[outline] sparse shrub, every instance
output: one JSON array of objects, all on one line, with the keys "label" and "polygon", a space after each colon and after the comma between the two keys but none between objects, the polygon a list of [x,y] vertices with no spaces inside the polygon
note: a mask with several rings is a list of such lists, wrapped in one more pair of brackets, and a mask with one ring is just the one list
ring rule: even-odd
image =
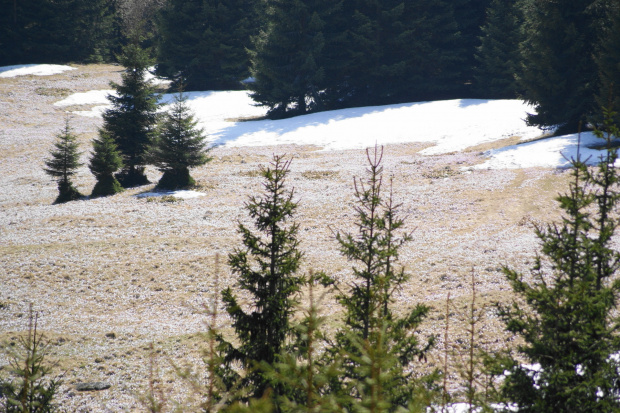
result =
[{"label": "sparse shrub", "polygon": [[76,136],[72,133],[68,117],[65,122],[65,126],[61,133],[57,135],[57,139],[54,145],[55,149],[50,153],[51,157],[45,161],[46,168],[44,170],[49,175],[57,179],[59,194],[54,203],[63,203],[75,200],[83,197],[73,185],[70,178],[75,174],[77,169],[83,165],[79,163],[80,154],[78,151],[79,146]]}]

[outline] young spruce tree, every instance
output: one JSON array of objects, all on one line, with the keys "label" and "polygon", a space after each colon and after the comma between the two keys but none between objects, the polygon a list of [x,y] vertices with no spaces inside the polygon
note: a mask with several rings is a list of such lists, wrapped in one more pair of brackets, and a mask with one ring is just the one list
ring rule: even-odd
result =
[{"label": "young spruce tree", "polygon": [[383,183],[382,150],[375,148],[374,153],[366,150],[369,164],[366,180],[355,180],[357,233],[335,233],[342,254],[357,265],[353,266],[354,279],[349,290],[341,291],[338,298],[345,310],[345,329],[337,334],[338,347],[345,350],[344,368],[347,379],[343,383],[352,387],[344,392],[353,396],[352,405],[375,411],[394,411],[419,403],[424,406],[428,401],[429,389],[436,378],[435,374],[416,379],[413,362],[422,357],[433,344],[433,339],[421,346],[414,330],[429,312],[429,307],[419,304],[399,318],[392,310],[395,292],[399,290],[409,278],[402,267],[397,266],[400,248],[411,239],[409,234],[400,232],[404,224],[398,213],[400,205],[394,203],[392,191],[386,196],[382,195]]},{"label": "young spruce tree", "polygon": [[[617,353],[620,349],[620,341],[617,333],[616,300],[620,291],[620,281],[615,276],[620,266],[620,254],[612,248],[612,239],[618,226],[617,208],[620,197],[618,190],[619,177],[614,165],[617,159],[616,149],[611,147],[611,139],[619,136],[619,130],[609,122],[615,114],[607,110],[605,119],[607,149],[596,168],[589,168],[579,156],[573,160],[573,180],[567,194],[557,197],[564,214],[561,223],[536,228],[536,233],[541,242],[542,256],[537,257],[530,277],[526,278],[516,270],[503,269],[514,291],[522,300],[501,311],[508,330],[524,340],[517,350],[530,364],[520,364],[515,358],[504,368],[511,373],[506,376],[502,391],[508,402],[522,412],[611,412],[620,409]],[[604,137],[600,131],[596,135]]]},{"label": "young spruce tree", "polygon": [[114,175],[114,173],[122,167],[122,158],[114,141],[106,131],[99,130],[99,139],[93,139],[93,152],[89,164],[89,168],[98,181],[92,191],[91,197],[97,197],[113,195],[122,191],[122,187]]},{"label": "young spruce tree", "polygon": [[6,353],[8,364],[6,370],[12,377],[8,379],[0,378],[0,411],[7,413],[51,413],[60,411],[54,400],[61,382],[57,379],[48,379],[50,368],[44,360],[49,351],[49,344],[41,333],[37,331],[38,314],[34,314],[31,307],[30,311],[28,332],[26,336],[19,337],[17,344],[13,343],[4,345],[2,350]]},{"label": "young spruce tree", "polygon": [[125,47],[119,59],[121,63],[125,68],[121,84],[111,83],[117,95],[108,95],[112,107],[103,114],[103,130],[114,139],[123,157],[124,168],[116,177],[124,188],[143,185],[149,183],[143,169],[146,164],[145,153],[153,137],[157,120],[158,98],[155,88],[146,77],[147,70],[152,62],[147,52],[136,45],[131,44]]},{"label": "young spruce tree", "polygon": [[279,156],[275,156],[271,166],[262,169],[264,193],[259,197],[251,197],[246,207],[258,233],[239,223],[239,231],[242,235],[244,247],[236,249],[229,257],[229,264],[234,274],[238,275],[237,287],[252,296],[249,311],[242,307],[230,288],[223,292],[223,302],[233,321],[232,325],[239,343],[238,348],[222,340],[221,347],[225,354],[224,360],[230,377],[236,375],[231,369],[233,363],[238,362],[247,372],[240,382],[248,391],[248,396],[259,398],[271,387],[275,398],[282,393],[281,386],[270,381],[265,373],[256,367],[262,362],[273,365],[291,334],[290,320],[296,304],[295,298],[303,282],[303,277],[295,275],[299,267],[302,254],[298,248],[299,243],[297,239],[298,225],[290,222],[297,207],[293,199],[294,191],[286,189],[285,182],[290,163]]},{"label": "young spruce tree", "polygon": [[50,154],[52,158],[45,160],[46,169],[44,169],[47,174],[57,179],[59,194],[54,203],[63,203],[79,199],[82,196],[74,186],[70,179],[81,165],[79,161],[80,154],[78,150],[79,145],[67,118],[64,128],[61,133],[57,135],[57,140],[54,145],[55,149]]},{"label": "young spruce tree", "polygon": [[189,187],[196,183],[190,175],[189,168],[201,166],[211,160],[207,155],[206,136],[203,130],[197,127],[197,123],[187,103],[187,96],[182,93],[175,95],[175,100],[170,110],[165,116],[159,128],[152,146],[149,151],[149,161],[164,173],[156,187],[160,189],[173,189]]}]

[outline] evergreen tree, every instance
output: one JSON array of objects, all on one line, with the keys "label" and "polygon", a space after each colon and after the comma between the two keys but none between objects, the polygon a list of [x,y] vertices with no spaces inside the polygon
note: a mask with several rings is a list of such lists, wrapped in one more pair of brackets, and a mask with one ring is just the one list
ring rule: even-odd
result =
[{"label": "evergreen tree", "polygon": [[30,312],[28,334],[19,338],[16,343],[6,344],[2,350],[8,358],[8,371],[13,377],[9,379],[0,379],[0,409],[6,413],[52,413],[61,411],[54,402],[55,396],[62,381],[55,379],[49,380],[47,377],[51,369],[45,362],[45,358],[49,353],[49,343],[37,329],[38,315],[33,313],[31,307]]},{"label": "evergreen tree", "polygon": [[0,65],[24,63],[65,63],[71,61],[88,61],[97,56],[99,60],[111,60],[113,52],[119,41],[115,18],[116,12],[116,0],[1,0],[0,7],[4,11],[0,17]]},{"label": "evergreen tree", "polygon": [[334,79],[328,79],[328,92],[338,91],[337,96],[329,97],[330,101],[343,102],[343,106],[352,106],[372,104],[383,104],[425,99],[433,97],[444,97],[458,78],[457,62],[460,56],[454,53],[458,38],[458,30],[450,4],[441,0],[422,0],[404,1],[400,0],[378,1],[355,0],[344,3],[344,13],[350,13],[347,35],[337,37],[341,54],[346,57],[346,61],[337,65],[341,78],[334,88]]},{"label": "evergreen tree", "polygon": [[520,60],[519,48],[521,23],[523,19],[519,0],[492,0],[487,11],[487,19],[485,24],[482,28],[482,34],[476,56],[478,63],[475,79],[477,94],[484,98],[503,99],[513,99],[517,97],[519,90],[516,79],[517,66]]},{"label": "evergreen tree", "polygon": [[[319,304],[315,296],[315,288],[317,283],[325,287],[332,285],[334,281],[322,274],[312,274],[304,282],[308,290],[309,307],[303,310],[304,318],[292,328],[294,333],[291,345],[287,346],[274,365],[269,365],[265,362],[261,363],[261,368],[272,381],[282,386],[286,390],[275,400],[280,412],[341,412],[345,411],[342,406],[342,396],[329,392],[329,383],[342,379],[341,359],[329,360],[322,354],[321,347],[328,341],[323,330],[326,318],[319,315]],[[329,287],[324,293],[332,293]]]},{"label": "evergreen tree", "polygon": [[116,60],[115,55],[121,51],[121,45],[125,39],[121,32],[121,27],[119,15],[119,2],[115,0],[72,0],[69,17],[63,22],[66,26],[66,20],[73,22],[73,30],[70,54],[65,61],[75,61],[100,63],[101,62],[111,62]]},{"label": "evergreen tree", "polygon": [[51,158],[45,160],[45,173],[57,179],[59,194],[54,203],[63,203],[79,199],[82,195],[78,191],[73,185],[70,179],[76,172],[79,167],[83,165],[79,163],[80,154],[78,151],[79,146],[76,136],[74,135],[67,119],[64,128],[61,133],[57,135],[57,139],[54,145],[55,150],[51,151]]},{"label": "evergreen tree", "polygon": [[276,118],[323,109],[321,93],[323,88],[325,71],[322,65],[322,54],[325,43],[322,31],[324,24],[324,17],[332,3],[328,0],[270,0],[267,9],[267,25],[261,33],[254,38],[254,49],[251,53],[252,75],[255,81],[249,84],[252,98],[261,105],[268,106],[270,115]]},{"label": "evergreen tree", "polygon": [[164,173],[157,186],[161,189],[174,189],[187,187],[196,184],[189,172],[189,168],[205,165],[210,159],[207,154],[204,130],[197,128],[197,122],[194,118],[187,103],[187,96],[181,93],[175,96],[175,101],[171,109],[166,115],[159,128],[158,133],[149,152],[150,162]]},{"label": "evergreen tree", "polygon": [[191,90],[199,90],[240,89],[242,80],[248,77],[249,60],[245,50],[250,44],[250,35],[254,33],[257,19],[252,19],[252,0],[172,0],[163,8],[158,24],[161,40],[158,50],[157,65],[157,74],[175,80],[181,80],[185,86]]},{"label": "evergreen tree", "polygon": [[[460,35],[454,53],[459,56],[460,76],[458,77],[453,90],[454,95],[460,97],[467,97],[472,95],[476,71],[478,64],[476,56],[482,34],[482,28],[487,20],[487,10],[492,0],[453,0],[451,3],[454,9],[454,15]],[[506,0],[509,2],[513,0]]]},{"label": "evergreen tree", "polygon": [[129,45],[124,48],[124,53],[119,58],[125,69],[122,75],[122,84],[111,83],[117,95],[109,95],[108,98],[113,106],[103,114],[103,130],[113,138],[123,156],[124,168],[116,177],[125,188],[142,185],[149,182],[143,170],[146,163],[145,154],[154,134],[157,120],[158,96],[155,92],[155,88],[146,76],[147,69],[152,63],[147,52],[136,45]]},{"label": "evergreen tree", "polygon": [[114,141],[106,131],[99,130],[99,139],[93,139],[93,151],[89,166],[90,170],[96,178],[97,182],[92,192],[91,197],[96,197],[112,195],[122,191],[123,189],[118,180],[114,177],[114,173],[122,167],[122,158]]},{"label": "evergreen tree", "polygon": [[393,294],[402,287],[409,277],[402,268],[397,267],[399,249],[412,238],[407,234],[397,234],[405,223],[398,215],[399,205],[395,204],[391,190],[387,197],[382,196],[382,153],[376,147],[373,155],[367,150],[369,166],[365,181],[355,181],[357,233],[337,233],[336,237],[343,255],[358,265],[353,267],[354,279],[348,291],[341,291],[338,298],[345,310],[345,330],[337,333],[338,348],[346,349],[344,366],[347,379],[342,382],[351,387],[347,392],[355,397],[354,404],[374,403],[379,410],[394,411],[408,406],[414,399],[427,396],[426,391],[437,377],[435,373],[419,381],[413,377],[413,360],[423,357],[432,344],[433,339],[421,347],[414,331],[429,312],[429,307],[419,304],[400,318],[392,312]]},{"label": "evergreen tree", "polygon": [[[615,355],[620,349],[620,342],[617,333],[616,300],[620,291],[620,281],[614,278],[620,266],[620,253],[612,249],[612,240],[619,221],[615,214],[620,196],[618,192],[618,176],[614,164],[617,158],[616,149],[612,149],[611,140],[620,133],[611,123],[613,113],[607,112],[605,141],[608,149],[601,158],[597,168],[590,169],[579,156],[573,160],[573,180],[567,194],[557,197],[564,214],[561,223],[536,228],[536,233],[541,242],[542,257],[537,257],[530,278],[506,267],[504,271],[514,291],[521,300],[501,312],[508,330],[524,340],[517,350],[530,364],[521,366],[515,359],[505,367],[509,372],[503,385],[503,392],[509,402],[524,412],[611,412],[620,409],[618,370],[620,366]],[[603,132],[597,132],[598,136],[603,137]]]},{"label": "evergreen tree", "polygon": [[244,247],[236,249],[229,257],[229,264],[234,274],[238,275],[237,287],[250,295],[251,303],[248,311],[243,308],[229,287],[223,293],[223,301],[232,323],[239,346],[235,346],[222,340],[222,347],[225,353],[224,359],[228,369],[227,378],[234,374],[230,367],[236,362],[249,371],[241,382],[252,397],[262,397],[266,390],[271,387],[276,398],[282,393],[282,386],[270,382],[265,373],[256,368],[261,362],[273,365],[291,334],[290,320],[296,303],[295,298],[303,282],[303,278],[295,274],[299,267],[302,254],[298,249],[299,242],[297,238],[298,224],[290,223],[297,206],[293,199],[294,192],[285,188],[285,180],[291,163],[275,155],[271,167],[262,169],[264,193],[261,197],[251,197],[246,206],[258,232],[254,232],[239,223],[239,230],[242,236]]},{"label": "evergreen tree", "polygon": [[[599,30],[601,41],[601,46],[597,56],[596,64],[599,70],[600,82],[600,87],[597,96],[597,102],[600,107],[607,107],[620,108],[620,5],[616,2],[608,2],[608,7],[606,11],[609,22],[607,25],[601,25]],[[615,123],[620,125],[620,117],[616,116]]]},{"label": "evergreen tree", "polygon": [[595,101],[597,78],[597,68],[592,54],[596,48],[598,36],[596,30],[600,19],[593,5],[594,0],[578,0],[563,2],[552,0],[543,0],[537,1],[525,0],[524,5],[524,39],[521,44],[522,64],[518,72],[518,79],[526,101],[536,107],[536,114],[528,114],[527,124],[548,128],[559,127],[557,133],[577,132],[580,123],[585,124],[588,117],[593,115],[597,110]]}]

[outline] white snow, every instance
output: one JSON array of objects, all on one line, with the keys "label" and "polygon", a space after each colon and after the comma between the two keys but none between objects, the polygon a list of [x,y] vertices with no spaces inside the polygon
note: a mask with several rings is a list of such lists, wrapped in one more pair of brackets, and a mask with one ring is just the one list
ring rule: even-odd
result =
[{"label": "white snow", "polygon": [[[479,169],[502,169],[540,167],[562,168],[568,166],[570,158],[576,156],[578,135],[569,135],[530,141],[542,136],[541,130],[525,125],[524,118],[534,109],[520,100],[489,100],[461,99],[354,108],[316,113],[279,120],[246,120],[261,118],[266,114],[266,109],[256,105],[245,91],[207,91],[203,92],[186,92],[189,105],[213,145],[223,145],[231,147],[287,145],[285,144],[315,145],[323,150],[338,150],[364,148],[371,146],[415,142],[434,144],[420,152],[426,156],[462,151],[478,145],[516,136],[524,143],[485,152],[488,160],[475,167]],[[97,117],[108,107],[106,97],[112,90],[101,90],[75,94],[54,104],[58,106],[79,105],[98,105],[87,111],[73,112],[79,115]],[[581,135],[581,158],[590,157],[592,163],[598,160],[599,151],[585,148],[597,140],[590,132]],[[162,101],[168,105],[173,99],[173,94],[163,95]]]},{"label": "white snow", "polygon": [[159,197],[166,196],[173,196],[174,198],[185,199],[190,199],[204,196],[207,194],[196,191],[190,190],[177,190],[175,191],[167,191],[147,192],[136,195],[137,198]]},{"label": "white snow", "polygon": [[565,168],[570,166],[570,159],[576,159],[578,147],[581,160],[587,160],[591,164],[598,162],[602,152],[588,147],[595,145],[600,145],[603,141],[590,132],[579,134],[575,134],[553,137],[531,142],[489,151],[485,154],[491,158],[482,164],[475,166],[479,169],[508,169],[534,167],[546,167]]},{"label": "white snow", "polygon": [[112,90],[93,90],[87,92],[77,93],[73,94],[66,98],[60,101],[54,103],[54,106],[88,105],[94,104],[109,105],[108,96],[110,94],[114,95],[116,91]]},{"label": "white snow", "polygon": [[9,78],[18,76],[33,75],[40,76],[55,75],[70,70],[75,70],[75,68],[69,66],[63,65],[41,64],[27,64],[25,65],[17,65],[0,67],[0,78]]}]

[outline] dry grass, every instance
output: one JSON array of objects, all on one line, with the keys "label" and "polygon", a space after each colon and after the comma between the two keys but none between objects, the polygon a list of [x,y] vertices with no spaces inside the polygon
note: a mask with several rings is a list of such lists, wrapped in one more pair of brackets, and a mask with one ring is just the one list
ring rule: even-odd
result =
[{"label": "dry grass", "polygon": [[[168,362],[193,363],[199,368],[206,318],[202,309],[214,294],[235,282],[224,264],[218,286],[214,282],[215,253],[225,256],[240,243],[235,222],[250,223],[242,206],[249,196],[262,190],[258,167],[267,163],[274,152],[294,157],[289,184],[295,188],[299,203],[298,216],[305,271],[321,269],[345,283],[351,280],[351,264],[340,256],[332,231],[354,231],[352,177],[364,174],[365,154],[361,151],[319,152],[313,147],[216,148],[213,162],[192,173],[206,197],[170,202],[134,197],[153,186],[134,189],[112,197],[55,206],[56,186],[42,171],[43,160],[64,121],[65,110],[52,105],[67,93],[109,88],[108,82],[120,80],[118,66],[92,65],[51,77],[23,77],[0,80],[0,325],[0,339],[10,341],[27,329],[26,314],[30,302],[41,312],[41,326],[53,343],[51,358],[59,363],[56,371],[65,381],[59,398],[68,411],[109,412],[131,411],[139,408],[135,394],[145,390],[151,342],[160,352],[165,387],[171,398],[183,398],[188,387],[174,377]],[[394,190],[414,239],[401,252],[401,260],[412,277],[406,288],[397,295],[399,309],[423,302],[435,308],[421,334],[442,337],[445,300],[449,291],[455,308],[451,323],[455,340],[465,335],[471,269],[477,273],[479,304],[485,307],[486,320],[479,343],[489,349],[502,348],[510,344],[489,304],[510,299],[509,287],[499,269],[503,263],[526,271],[537,246],[530,222],[547,222],[557,214],[553,198],[566,184],[567,174],[551,170],[469,171],[463,168],[483,161],[476,152],[424,157],[417,153],[429,145],[411,144],[385,147],[385,174],[394,176]],[[89,143],[101,122],[97,119],[75,117],[72,124],[81,138],[84,163],[88,159]],[[109,381],[113,387],[103,392],[77,393],[72,385],[80,381]],[[95,181],[84,166],[76,177],[77,187],[88,195]],[[330,328],[338,326],[338,306],[328,299],[322,310],[330,316]],[[430,359],[427,367],[440,366],[439,352]],[[230,320],[222,313],[219,322],[227,333]],[[149,168],[150,180],[158,180],[159,172]]]}]

